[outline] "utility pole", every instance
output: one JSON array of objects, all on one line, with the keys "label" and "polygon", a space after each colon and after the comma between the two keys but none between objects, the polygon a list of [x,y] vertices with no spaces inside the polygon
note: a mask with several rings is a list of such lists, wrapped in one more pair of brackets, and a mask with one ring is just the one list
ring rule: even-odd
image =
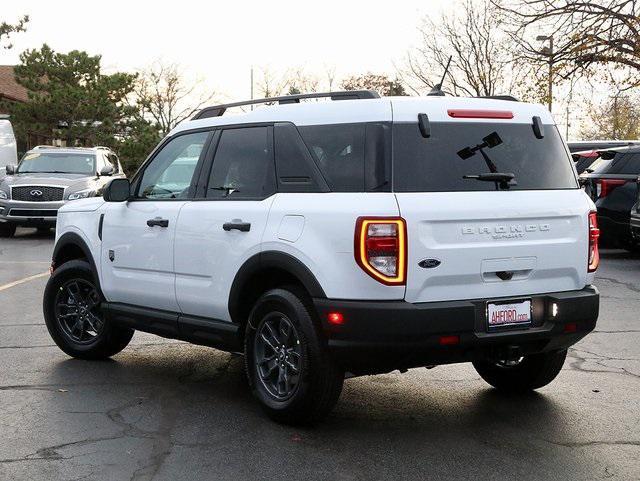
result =
[{"label": "utility pole", "polygon": [[[253,100],[254,98],[254,71],[253,66],[251,66],[250,71],[250,99]],[[251,110],[253,110],[253,105],[251,105]]]},{"label": "utility pole", "polygon": [[549,47],[544,47],[541,51],[542,54],[548,56],[549,69],[548,74],[548,107],[550,112],[552,111],[553,93],[553,74],[554,52],[554,40],[553,36],[548,36],[540,35],[536,37],[536,41],[549,41]]}]

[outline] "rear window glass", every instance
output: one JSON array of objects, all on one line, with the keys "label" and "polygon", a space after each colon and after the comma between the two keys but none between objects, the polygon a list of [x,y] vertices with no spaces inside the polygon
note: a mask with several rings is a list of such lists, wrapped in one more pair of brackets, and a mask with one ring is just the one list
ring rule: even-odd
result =
[{"label": "rear window glass", "polygon": [[393,128],[394,162],[394,190],[403,192],[489,191],[496,190],[496,182],[462,178],[466,175],[486,174],[492,172],[488,164],[493,164],[497,172],[514,174],[516,184],[510,186],[510,190],[566,189],[578,187],[570,159],[557,129],[546,124],[544,139],[537,139],[530,124],[431,122],[431,135],[428,139],[421,136],[417,123],[396,123]]},{"label": "rear window glass", "polygon": [[606,151],[597,162],[593,163],[589,170],[595,173],[610,174],[640,174],[640,152],[617,152],[612,156]]}]

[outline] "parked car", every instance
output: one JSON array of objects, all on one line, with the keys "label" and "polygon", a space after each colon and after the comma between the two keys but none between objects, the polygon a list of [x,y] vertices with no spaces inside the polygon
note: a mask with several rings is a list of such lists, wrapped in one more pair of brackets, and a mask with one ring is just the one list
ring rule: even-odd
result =
[{"label": "parked car", "polygon": [[640,146],[632,146],[599,151],[599,157],[580,177],[586,191],[595,203],[597,209],[598,222],[601,232],[601,238],[603,245],[618,246],[634,251],[638,245],[631,235],[630,222],[630,212],[636,200],[636,181],[640,173]]},{"label": "parked car", "polygon": [[13,165],[17,163],[17,145],[12,126],[8,116],[0,115],[0,180],[5,174],[5,169],[7,165]]},{"label": "parked car", "polygon": [[36,227],[42,230],[47,230],[56,224],[58,209],[68,202],[89,197],[101,196],[103,188],[107,182],[113,178],[125,178],[124,173],[117,157],[110,149],[104,147],[86,148],[61,148],[49,146],[38,146],[25,154],[18,165],[6,165],[6,175],[0,182],[0,237],[11,237],[18,225]]},{"label": "parked car", "polygon": [[567,144],[571,153],[590,151],[604,150],[619,147],[631,146],[636,145],[640,145],[640,140],[601,140],[597,141],[575,141],[567,142]]},{"label": "parked car", "polygon": [[599,151],[595,150],[588,150],[586,151],[581,151],[572,153],[571,156],[573,159],[576,170],[578,174],[581,174],[591,167],[591,165],[599,159]]},{"label": "parked car", "polygon": [[[561,370],[568,348],[595,328],[599,306],[599,293],[592,284],[599,261],[595,206],[580,187],[565,146],[545,106],[491,99],[442,97],[382,98],[372,91],[289,96],[206,108],[168,134],[132,179],[113,179],[100,197],[69,203],[60,209],[50,277],[44,295],[44,315],[50,335],[64,352],[80,359],[102,359],[119,353],[129,342],[135,329],[244,354],[249,384],[267,414],[279,422],[300,423],[322,419],[337,402],[345,377],[468,361],[491,386],[506,391],[528,391],[549,384]],[[268,102],[275,104],[232,116],[224,115],[229,107]],[[300,102],[323,96],[335,101]]]}]

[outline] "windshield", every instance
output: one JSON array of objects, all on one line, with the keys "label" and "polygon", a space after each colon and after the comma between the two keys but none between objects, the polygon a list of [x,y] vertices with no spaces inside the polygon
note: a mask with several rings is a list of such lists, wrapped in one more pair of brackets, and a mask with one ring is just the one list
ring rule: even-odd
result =
[{"label": "windshield", "polygon": [[42,153],[32,152],[26,154],[20,163],[18,169],[17,173],[62,173],[92,175],[96,175],[96,161],[95,154],[87,153]]},{"label": "windshield", "polygon": [[393,128],[394,160],[394,191],[405,192],[485,191],[499,188],[513,190],[545,190],[578,188],[570,157],[555,126],[544,125],[545,136],[541,139],[536,138],[531,124],[468,122],[432,122],[430,138],[422,137],[417,123],[396,123]]}]

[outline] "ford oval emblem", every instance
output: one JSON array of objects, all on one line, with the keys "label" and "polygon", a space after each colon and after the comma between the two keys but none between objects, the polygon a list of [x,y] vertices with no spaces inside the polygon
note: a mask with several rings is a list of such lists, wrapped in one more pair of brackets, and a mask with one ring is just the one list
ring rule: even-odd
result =
[{"label": "ford oval emblem", "polygon": [[433,268],[438,267],[441,263],[442,262],[436,259],[426,259],[421,261],[420,261],[418,265],[423,268]]}]

